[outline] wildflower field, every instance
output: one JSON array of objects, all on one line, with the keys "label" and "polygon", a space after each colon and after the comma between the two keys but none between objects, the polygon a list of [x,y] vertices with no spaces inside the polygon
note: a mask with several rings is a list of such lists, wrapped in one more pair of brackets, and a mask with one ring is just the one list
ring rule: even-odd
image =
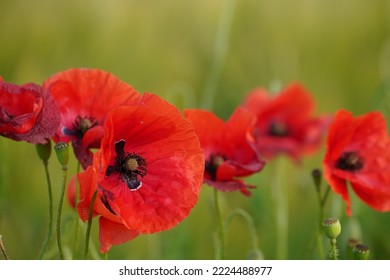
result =
[{"label": "wildflower field", "polygon": [[0,260],[71,259],[197,260],[222,259],[314,260],[325,259],[366,259],[377,260],[390,258],[390,137],[390,0],[369,1],[357,0],[335,1],[269,1],[207,0],[193,1],[142,1],[108,0],[96,1],[2,0],[0,9]]}]

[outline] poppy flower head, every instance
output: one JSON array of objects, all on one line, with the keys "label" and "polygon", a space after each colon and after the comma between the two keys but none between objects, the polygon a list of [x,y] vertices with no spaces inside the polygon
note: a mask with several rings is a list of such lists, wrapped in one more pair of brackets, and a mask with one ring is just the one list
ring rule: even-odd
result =
[{"label": "poppy flower head", "polygon": [[[80,185],[81,197],[90,198],[92,190],[97,190],[99,200],[94,206],[95,213],[103,219],[102,225],[107,225],[107,221],[121,225],[120,228],[139,233],[152,233],[172,228],[189,215],[191,210],[197,202],[202,182],[204,167],[204,157],[198,138],[191,123],[184,119],[176,108],[154,95],[145,93],[138,106],[121,106],[113,110],[108,114],[104,128],[104,134],[99,151],[94,154],[93,164],[81,175]],[[105,237],[104,246],[119,244],[122,241],[114,239],[114,234],[109,233],[109,228],[101,229],[101,237]],[[82,199],[79,205],[79,216],[85,219],[91,199]]]},{"label": "poppy flower head", "polygon": [[300,84],[294,83],[283,90],[276,96],[270,96],[264,89],[256,89],[249,93],[244,103],[244,107],[256,115],[257,120],[254,131],[254,135],[256,142],[256,146],[261,156],[267,159],[271,159],[280,154],[286,154],[298,161],[301,156],[315,151],[319,148],[324,133],[329,122],[329,117],[314,117],[313,114],[315,108],[315,104],[309,93]]},{"label": "poppy flower head", "polygon": [[237,108],[228,121],[224,122],[212,113],[208,111],[199,109],[188,109],[184,111],[186,118],[192,122],[199,137],[201,145],[204,150],[205,158],[205,166],[204,181],[209,185],[221,191],[232,191],[239,190],[245,194],[250,195],[248,188],[253,188],[237,178],[250,175],[261,170],[265,163],[259,159],[250,142],[254,140],[250,134],[253,129],[255,122],[255,117],[248,111],[243,108]]},{"label": "poppy flower head", "polygon": [[0,81],[0,134],[17,141],[26,141],[35,144],[45,144],[53,135],[57,129],[60,120],[58,106],[47,90],[33,83],[22,85],[13,84]]},{"label": "poppy flower head", "polygon": [[347,181],[358,197],[375,210],[382,211],[390,211],[390,141],[387,132],[385,119],[381,113],[377,112],[371,112],[361,116],[353,117],[351,113],[345,110],[341,110],[336,113],[333,121],[329,129],[326,145],[326,153],[323,161],[324,175],[331,187],[336,193],[340,194],[347,205],[347,214],[351,216],[351,203],[349,195]]},{"label": "poppy flower head", "polygon": [[139,102],[141,95],[134,89],[111,74],[102,70],[96,69],[75,68],[64,71],[58,73],[49,78],[44,82],[43,86],[49,89],[59,105],[61,116],[61,123],[59,128],[53,138],[55,142],[72,142],[76,156],[82,165],[84,169],[92,163],[92,155],[90,149],[99,147],[101,139],[103,135],[103,125],[108,112],[114,108],[121,105],[133,105]]}]

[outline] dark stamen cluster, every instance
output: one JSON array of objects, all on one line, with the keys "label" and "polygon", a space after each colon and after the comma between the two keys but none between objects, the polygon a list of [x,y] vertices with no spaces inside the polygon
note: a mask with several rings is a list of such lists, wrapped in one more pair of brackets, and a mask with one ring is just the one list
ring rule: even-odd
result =
[{"label": "dark stamen cluster", "polygon": [[341,156],[337,161],[336,163],[336,167],[342,170],[349,171],[357,171],[363,168],[364,164],[364,162],[363,158],[359,156],[357,152],[351,151],[347,152],[344,152]]},{"label": "dark stamen cluster", "polygon": [[64,134],[74,136],[78,138],[78,139],[82,139],[86,131],[95,126],[98,124],[98,121],[94,118],[90,116],[86,116],[82,118],[81,116],[77,116],[73,125],[73,128],[71,129],[64,128],[63,130]]},{"label": "dark stamen cluster", "polygon": [[105,175],[109,176],[114,173],[118,173],[122,179],[126,184],[130,190],[137,190],[142,186],[142,182],[138,179],[138,175],[143,178],[147,172],[146,168],[147,164],[146,160],[140,156],[134,153],[125,153],[124,148],[126,141],[122,140],[115,143],[116,158],[114,165],[108,167]]},{"label": "dark stamen cluster", "polygon": [[209,159],[210,160],[206,160],[205,165],[205,170],[210,176],[212,180],[215,180],[218,167],[222,164],[225,159],[223,156],[217,155],[211,155]]},{"label": "dark stamen cluster", "polygon": [[268,134],[272,136],[279,137],[284,137],[288,135],[290,133],[286,124],[282,122],[275,122],[277,121],[270,123],[268,130]]}]

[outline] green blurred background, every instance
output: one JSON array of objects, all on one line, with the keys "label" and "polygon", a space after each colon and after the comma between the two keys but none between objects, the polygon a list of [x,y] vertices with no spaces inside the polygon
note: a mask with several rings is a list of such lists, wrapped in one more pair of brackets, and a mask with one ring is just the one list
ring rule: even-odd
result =
[{"label": "green blurred background", "polygon": [[[101,68],[114,74],[140,91],[155,93],[175,104],[181,109],[185,107],[202,107],[210,109],[225,120],[251,89],[261,86],[275,91],[292,81],[299,81],[311,92],[317,103],[317,113],[333,113],[341,107],[358,114],[378,109],[389,117],[390,63],[390,2],[383,0],[372,1],[358,0],[328,1],[304,0],[300,1],[210,0],[189,1],[75,0],[60,1],[44,0],[2,0],[0,4],[0,75],[8,82],[19,83],[34,82],[39,84],[49,76],[59,71],[76,67]],[[251,177],[247,181],[258,186],[250,199],[239,193],[220,193],[223,217],[238,207],[245,210],[253,219],[259,246],[266,259],[311,259],[319,257],[312,250],[316,236],[318,209],[315,190],[310,175],[312,169],[320,167],[324,149],[305,159],[299,167],[284,157],[268,163],[262,172]],[[36,259],[47,228],[48,195],[43,167],[32,145],[0,138],[0,233],[11,259]],[[113,247],[109,253],[109,259],[213,259],[215,252],[215,234],[216,226],[212,188],[203,186],[198,203],[186,220],[172,230],[152,235],[141,236],[125,244]],[[390,259],[390,214],[376,212],[364,204],[353,195],[352,218],[346,217],[344,204],[336,194],[331,194],[324,215],[341,219],[343,231],[339,239],[340,253],[344,257],[346,240],[351,236],[359,237],[370,247],[372,259]],[[251,240],[245,220],[237,216],[228,228],[226,255],[227,259],[246,259],[251,246]],[[64,210],[64,238],[67,252],[73,250],[75,212],[66,204]],[[58,202],[61,174],[59,165],[53,156],[50,162],[50,170],[54,187],[54,204]],[[283,232],[279,235],[276,216],[283,211],[288,216]],[[92,245],[98,248],[96,221],[93,226]],[[57,258],[54,238],[47,258]],[[76,165],[73,158],[70,167],[70,175],[75,173]],[[288,244],[283,250],[283,238]],[[328,245],[324,239],[324,249]]]}]

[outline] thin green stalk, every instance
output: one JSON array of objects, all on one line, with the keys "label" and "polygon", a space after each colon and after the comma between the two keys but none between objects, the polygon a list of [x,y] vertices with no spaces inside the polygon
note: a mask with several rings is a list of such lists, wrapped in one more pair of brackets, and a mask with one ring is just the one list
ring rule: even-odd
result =
[{"label": "thin green stalk", "polygon": [[319,206],[319,224],[317,238],[317,248],[319,256],[320,259],[324,259],[324,255],[322,243],[322,230],[323,232],[322,226],[322,222],[324,219],[324,208],[328,197],[330,192],[330,188],[328,184],[324,195],[321,194],[320,188],[317,189],[317,195]]},{"label": "thin green stalk", "polygon": [[317,249],[319,256],[320,259],[324,259],[324,255],[322,241],[322,222],[324,218],[324,209],[322,201],[321,193],[318,189],[317,191],[317,196],[319,204],[319,221],[318,225],[317,242]]},{"label": "thin green stalk", "polygon": [[[76,179],[75,194],[75,198],[74,203],[76,212],[75,213],[75,223],[74,242],[74,247],[73,251],[74,253],[74,259],[77,258],[77,254],[78,250],[77,251],[79,236],[79,217],[77,209],[77,205],[79,200],[79,190],[78,192],[79,186],[79,182],[77,177]],[[81,166],[79,160],[77,166],[76,174],[78,174],[80,171]]]},{"label": "thin green stalk", "polygon": [[58,206],[57,215],[56,229],[57,235],[57,243],[60,256],[60,259],[63,260],[64,258],[64,254],[62,246],[61,233],[61,220],[63,203],[66,185],[67,179],[67,170],[68,170],[67,166],[63,166],[62,168],[63,172],[62,184],[61,189],[60,198]]},{"label": "thin green stalk", "polygon": [[45,171],[46,179],[48,187],[49,203],[49,221],[47,233],[39,255],[39,260],[42,260],[44,254],[47,249],[47,247],[51,238],[53,225],[53,203],[52,188],[50,176],[48,166],[48,161],[43,161],[43,163]]},{"label": "thin green stalk", "polygon": [[288,252],[288,210],[287,189],[282,180],[285,178],[285,171],[284,158],[280,157],[277,160],[277,171],[275,175],[276,180],[274,186],[272,187],[274,200],[274,206],[276,225],[276,259],[282,260],[287,258]]},{"label": "thin green stalk", "polygon": [[92,224],[93,208],[94,203],[97,195],[97,191],[95,191],[92,197],[91,202],[89,208],[88,219],[86,235],[85,242],[84,259],[86,259],[89,249],[89,244],[91,228]]},{"label": "thin green stalk", "polygon": [[228,49],[229,43],[230,32],[232,24],[235,8],[235,0],[225,0],[223,2],[221,14],[219,21],[214,48],[213,59],[208,76],[203,94],[200,103],[202,108],[210,110],[212,109],[219,77],[222,67],[223,61]]},{"label": "thin green stalk", "polygon": [[218,190],[214,188],[214,203],[216,212],[217,226],[218,240],[217,244],[218,246],[216,252],[216,259],[220,259],[220,260],[224,259],[225,249],[225,235],[224,224],[221,212],[219,201],[219,192]]},{"label": "thin green stalk", "polygon": [[4,245],[2,241],[2,235],[0,235],[0,249],[2,252],[4,256],[5,260],[9,260],[9,257],[6,252]]},{"label": "thin green stalk", "polygon": [[324,208],[325,205],[329,194],[330,192],[330,187],[331,186],[327,185],[327,188],[325,193],[320,202],[321,208]]}]

